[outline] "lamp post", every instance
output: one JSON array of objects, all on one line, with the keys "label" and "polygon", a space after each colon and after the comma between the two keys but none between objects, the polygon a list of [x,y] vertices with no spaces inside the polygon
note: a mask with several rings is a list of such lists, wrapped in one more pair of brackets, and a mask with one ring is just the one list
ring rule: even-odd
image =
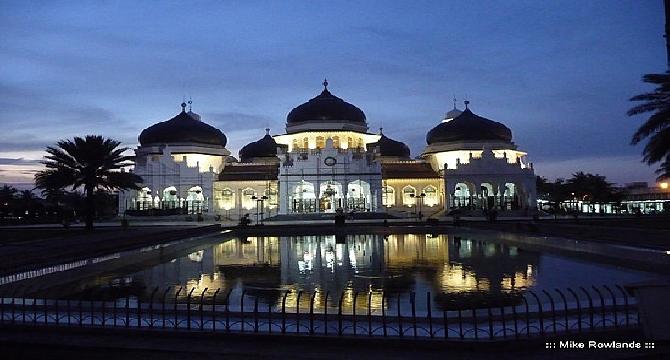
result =
[{"label": "lamp post", "polygon": [[[426,195],[426,194],[422,192],[419,195],[411,194],[410,195],[411,198],[415,199],[415,217],[420,221],[422,218],[422,202]],[[418,202],[418,206],[417,208],[417,204]],[[418,209],[418,214],[417,212]]]},{"label": "lamp post", "polygon": [[[259,197],[259,196],[254,195],[250,198],[253,200],[256,200],[256,225],[263,224],[264,205],[264,201],[268,199],[268,197],[264,195]],[[259,202],[260,204],[260,218],[259,215]]]}]

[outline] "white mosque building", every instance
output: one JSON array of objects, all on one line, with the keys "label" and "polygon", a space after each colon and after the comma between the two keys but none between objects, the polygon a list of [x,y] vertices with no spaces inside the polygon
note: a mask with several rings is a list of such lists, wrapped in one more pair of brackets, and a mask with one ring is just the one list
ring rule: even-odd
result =
[{"label": "white mosque building", "polygon": [[149,126],[139,136],[140,146],[136,149],[134,172],[144,180],[141,190],[120,192],[119,197],[119,214],[140,216],[187,215],[200,214],[214,216],[219,219],[236,220],[245,215],[257,216],[326,214],[335,212],[383,214],[402,217],[414,216],[431,217],[439,216],[458,208],[476,212],[487,209],[530,212],[536,209],[535,175],[526,155],[513,143],[511,130],[502,124],[474,114],[466,101],[464,110],[452,109],[426,136],[427,145],[420,156],[412,159],[408,146],[390,138],[380,130],[377,134],[370,132],[365,114],[361,109],[332,94],[324,80],[322,93],[290,111],[287,115],[285,133],[271,136],[268,128],[264,137],[243,147],[239,152],[239,162],[226,148],[227,138],[221,131],[205,123],[183,103],[181,112],[172,119]]}]

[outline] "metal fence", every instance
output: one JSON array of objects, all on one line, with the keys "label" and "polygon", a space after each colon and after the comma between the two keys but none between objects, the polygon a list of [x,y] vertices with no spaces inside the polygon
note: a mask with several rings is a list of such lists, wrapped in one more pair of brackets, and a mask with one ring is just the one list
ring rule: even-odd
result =
[{"label": "metal fence", "polygon": [[[535,292],[527,289],[518,298],[520,303],[497,306],[473,307],[449,305],[445,310],[436,311],[430,292],[425,294],[425,306],[421,311],[417,311],[418,297],[416,293],[382,294],[378,310],[373,311],[372,293],[354,293],[351,306],[344,306],[345,292],[333,296],[325,292],[325,303],[331,302],[334,306],[315,311],[316,293],[284,291],[278,304],[265,304],[256,296],[251,296],[244,291],[239,294],[239,303],[231,305],[232,290],[222,293],[220,289],[195,292],[195,287],[189,290],[182,288],[153,289],[146,301],[130,296],[110,301],[90,299],[61,300],[18,297],[14,294],[0,300],[0,319],[3,325],[17,324],[41,326],[77,326],[127,328],[140,328],[187,331],[273,333],[330,336],[402,337],[451,339],[468,341],[529,338],[560,334],[637,328],[639,321],[635,302],[621,286],[617,285]],[[286,306],[289,294],[295,300],[295,306]],[[308,309],[301,308],[301,297],[308,305]]]}]

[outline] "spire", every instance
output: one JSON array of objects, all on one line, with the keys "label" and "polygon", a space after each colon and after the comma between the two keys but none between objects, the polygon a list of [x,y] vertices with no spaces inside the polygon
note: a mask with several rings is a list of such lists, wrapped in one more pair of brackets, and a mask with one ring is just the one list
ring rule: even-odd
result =
[{"label": "spire", "polygon": [[182,102],[181,105],[182,111],[180,112],[184,113],[185,111],[185,109],[187,105],[185,102]]},{"label": "spire", "polygon": [[266,132],[266,136],[269,136],[270,128],[266,128],[265,130]]},{"label": "spire", "polygon": [[383,127],[380,127],[379,130],[380,135],[383,135]]},{"label": "spire", "polygon": [[454,94],[453,99],[453,109],[456,110],[457,108],[456,106],[457,100]]},{"label": "spire", "polygon": [[465,100],[464,102],[465,106],[466,111],[467,110],[469,109],[468,106],[470,102],[469,100]]},{"label": "spire", "polygon": [[322,84],[324,86],[324,90],[328,91],[326,90],[328,90],[327,87],[329,84],[326,78],[324,78],[324,80]]},{"label": "spire", "polygon": [[188,102],[189,108],[189,112],[192,112],[192,99],[190,95],[189,98]]}]

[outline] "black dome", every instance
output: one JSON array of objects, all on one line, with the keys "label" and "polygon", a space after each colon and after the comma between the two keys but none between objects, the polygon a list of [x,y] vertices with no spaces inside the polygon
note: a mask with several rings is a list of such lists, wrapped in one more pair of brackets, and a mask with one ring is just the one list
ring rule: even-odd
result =
[{"label": "black dome", "polygon": [[370,147],[374,147],[379,146],[380,155],[383,156],[410,158],[410,150],[407,145],[402,142],[397,141],[387,137],[382,133],[379,141],[368,145]]},{"label": "black dome", "polygon": [[511,130],[501,123],[490,120],[472,113],[467,107],[461,114],[450,121],[441,123],[429,131],[425,139],[429,145],[434,143],[443,142],[466,141],[496,141],[511,142],[512,138]]},{"label": "black dome", "polygon": [[142,131],[138,138],[141,145],[175,143],[195,143],[225,147],[227,140],[226,136],[219,130],[205,123],[195,119],[185,111],[183,106],[182,112],[176,116],[169,120],[155,124]]},{"label": "black dome", "polygon": [[357,107],[331,94],[326,88],[317,96],[305,103],[293,109],[287,116],[287,125],[296,124],[312,121],[345,121],[359,123],[366,126],[366,117],[363,111]]},{"label": "black dome", "polygon": [[251,158],[266,157],[273,157],[277,155],[277,147],[282,145],[278,145],[272,136],[271,137],[268,132],[264,137],[257,141],[248,144],[241,148],[239,155],[241,162],[248,162]]}]

